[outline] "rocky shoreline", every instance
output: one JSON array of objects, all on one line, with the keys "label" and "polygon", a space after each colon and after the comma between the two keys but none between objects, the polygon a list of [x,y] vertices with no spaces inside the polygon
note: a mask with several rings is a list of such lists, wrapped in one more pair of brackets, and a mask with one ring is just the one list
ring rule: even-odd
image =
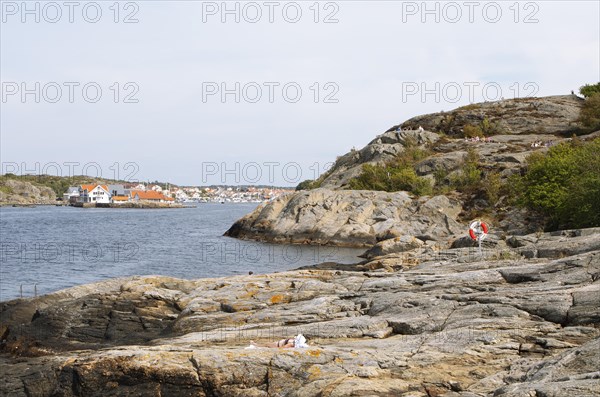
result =
[{"label": "rocky shoreline", "polygon": [[[363,261],[354,264],[322,263],[280,273],[193,280],[154,276],[139,276],[102,281],[32,298],[0,302],[0,395],[35,397],[108,396],[180,396],[333,397],[340,396],[459,397],[547,397],[600,396],[600,228],[540,232],[544,220],[502,203],[500,196],[493,203],[452,190],[443,195],[417,197],[405,192],[345,190],[366,164],[377,165],[396,158],[409,147],[427,148],[427,157],[415,162],[413,172],[434,184],[438,174],[457,175],[469,154],[479,156],[478,164],[505,179],[522,170],[530,153],[548,150],[537,143],[566,140],[574,128],[583,100],[573,95],[542,98],[530,98],[471,105],[448,112],[416,117],[381,134],[361,150],[354,150],[339,158],[330,172],[304,185],[311,188],[276,198],[239,220],[226,232],[226,236],[277,243],[364,247]],[[480,247],[467,236],[470,206],[484,208],[494,221]],[[251,342],[271,342],[302,333],[308,340],[308,349],[247,348]],[[456,138],[467,125],[496,129],[482,141]],[[599,131],[579,139],[597,138]]]},{"label": "rocky shoreline", "polygon": [[57,204],[49,202],[35,202],[29,203],[9,202],[2,202],[4,203],[0,203],[0,207],[27,207],[48,206],[56,206]]},{"label": "rocky shoreline", "polygon": [[[465,246],[438,251],[422,246],[369,259],[355,265],[325,264],[282,273],[195,280],[183,280],[157,276],[116,279],[68,289],[36,298],[15,300],[1,303],[2,339],[0,394],[12,396],[399,396],[411,397],[538,396],[599,396],[600,302],[600,229],[586,229],[491,240],[482,253]],[[311,347],[304,349],[244,349],[251,341],[273,341],[302,332]]]}]

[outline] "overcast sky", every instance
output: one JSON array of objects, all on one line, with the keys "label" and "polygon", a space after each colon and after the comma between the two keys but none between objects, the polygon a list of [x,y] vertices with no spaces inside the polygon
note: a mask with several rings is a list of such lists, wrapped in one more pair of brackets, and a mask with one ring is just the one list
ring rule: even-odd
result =
[{"label": "overcast sky", "polygon": [[159,180],[188,185],[261,183],[291,186],[314,177],[339,155],[363,146],[389,127],[416,115],[452,109],[472,102],[531,95],[541,96],[567,94],[582,84],[600,81],[599,1],[473,2],[426,2],[383,1],[285,2],[220,2],[183,1],[87,2],[26,2],[29,13],[20,2],[2,1],[1,48],[1,152],[3,172],[81,173],[141,180]]}]

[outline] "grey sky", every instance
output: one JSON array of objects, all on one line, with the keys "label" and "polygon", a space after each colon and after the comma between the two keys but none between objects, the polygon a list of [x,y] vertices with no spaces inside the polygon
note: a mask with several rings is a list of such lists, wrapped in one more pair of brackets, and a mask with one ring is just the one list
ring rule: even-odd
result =
[{"label": "grey sky", "polygon": [[[76,162],[75,174],[87,163],[99,163],[104,177],[113,177],[116,162],[123,178],[134,168],[125,169],[125,163],[135,163],[138,168],[133,179],[168,180],[178,184],[265,183],[294,186],[300,180],[313,178],[331,161],[354,146],[361,147],[389,127],[415,115],[450,109],[483,99],[508,98],[535,92],[537,96],[567,94],[584,83],[600,81],[599,3],[595,1],[510,2],[427,2],[431,14],[423,14],[423,2],[361,1],[312,2],[227,2],[228,9],[240,8],[240,23],[230,14],[222,24],[222,2],[178,1],[142,1],[118,3],[119,22],[115,24],[115,2],[97,2],[103,14],[95,24],[83,18],[95,19],[96,5],[80,1],[72,8],[74,21],[69,23],[69,8],[62,2],[38,4],[40,23],[34,21],[35,14],[23,14],[22,3],[2,1],[1,50],[1,154],[4,173],[16,163],[31,169],[53,162],[60,164],[63,175],[70,171],[64,162]],[[206,95],[207,91],[224,83],[232,90],[240,82],[240,102],[236,104],[234,95]],[[91,81],[102,89],[102,97],[94,104],[94,87],[85,99],[80,88]],[[22,82],[31,90],[40,82],[40,103],[36,103],[34,93],[21,97]],[[125,96],[137,88],[136,103],[124,103]],[[70,104],[67,82],[78,83]],[[409,95],[414,88],[434,90],[423,99],[420,92]],[[303,11],[298,23],[287,22],[295,18],[297,7]],[[294,104],[295,87],[300,87],[303,95]],[[55,102],[56,85],[62,87],[62,97]],[[263,13],[259,21],[251,24],[258,8]],[[264,83],[273,83],[273,104],[269,100],[269,86]],[[122,23],[129,13],[138,23]],[[257,86],[261,87],[262,96],[255,104]],[[63,15],[53,24],[57,7]],[[470,98],[468,84],[474,85],[474,97]],[[338,23],[323,23],[327,15]],[[286,97],[281,88],[288,82],[288,89]],[[273,23],[269,22],[269,10],[273,10]],[[27,2],[32,10],[37,2]],[[223,173],[223,162],[230,172]],[[319,22],[314,22],[316,7]],[[255,178],[258,169],[263,177]]]}]

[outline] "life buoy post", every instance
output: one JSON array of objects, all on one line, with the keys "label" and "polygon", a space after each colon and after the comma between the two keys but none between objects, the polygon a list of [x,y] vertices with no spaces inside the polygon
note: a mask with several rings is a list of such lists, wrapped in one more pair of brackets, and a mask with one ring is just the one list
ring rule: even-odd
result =
[{"label": "life buoy post", "polygon": [[476,241],[480,241],[482,240],[487,236],[488,232],[488,226],[483,222],[478,220],[471,222],[469,229],[469,235],[472,239]]},{"label": "life buoy post", "polygon": [[483,222],[479,220],[476,220],[470,223],[469,230],[469,235],[473,241],[477,241],[479,249],[479,254],[483,257],[481,245],[482,241],[487,235],[489,230],[487,225]]}]

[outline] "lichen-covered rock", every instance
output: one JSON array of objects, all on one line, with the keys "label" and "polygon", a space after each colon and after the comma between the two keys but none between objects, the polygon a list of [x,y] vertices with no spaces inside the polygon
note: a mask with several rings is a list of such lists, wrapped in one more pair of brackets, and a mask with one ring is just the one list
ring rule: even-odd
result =
[{"label": "lichen-covered rock", "polygon": [[515,248],[524,256],[528,258],[555,258],[569,256],[592,251],[600,250],[600,228],[589,228],[585,229],[566,230],[555,232],[532,234],[521,236],[515,235],[507,238],[507,242],[511,247]]},{"label": "lichen-covered rock", "polygon": [[[389,261],[392,271],[368,270],[368,263],[311,268],[268,275],[254,275],[198,280],[181,280],[159,276],[118,279],[73,288],[37,298],[15,300],[1,303],[2,342],[0,357],[0,395],[21,396],[320,396],[511,396],[549,395],[563,397],[598,395],[598,344],[600,340],[600,250],[593,250],[562,258],[494,258],[487,248],[481,255],[465,247],[436,252],[429,247],[423,247],[374,259]],[[271,349],[259,345],[300,333],[308,337],[309,349]],[[595,237],[598,233],[585,229],[552,236],[557,249],[571,239]],[[410,267],[402,263],[410,256],[415,262]],[[259,348],[246,349],[252,340]]]},{"label": "lichen-covered rock", "polygon": [[413,236],[403,236],[381,241],[360,256],[368,259],[393,253],[397,253],[409,251],[423,246],[425,242]]}]

